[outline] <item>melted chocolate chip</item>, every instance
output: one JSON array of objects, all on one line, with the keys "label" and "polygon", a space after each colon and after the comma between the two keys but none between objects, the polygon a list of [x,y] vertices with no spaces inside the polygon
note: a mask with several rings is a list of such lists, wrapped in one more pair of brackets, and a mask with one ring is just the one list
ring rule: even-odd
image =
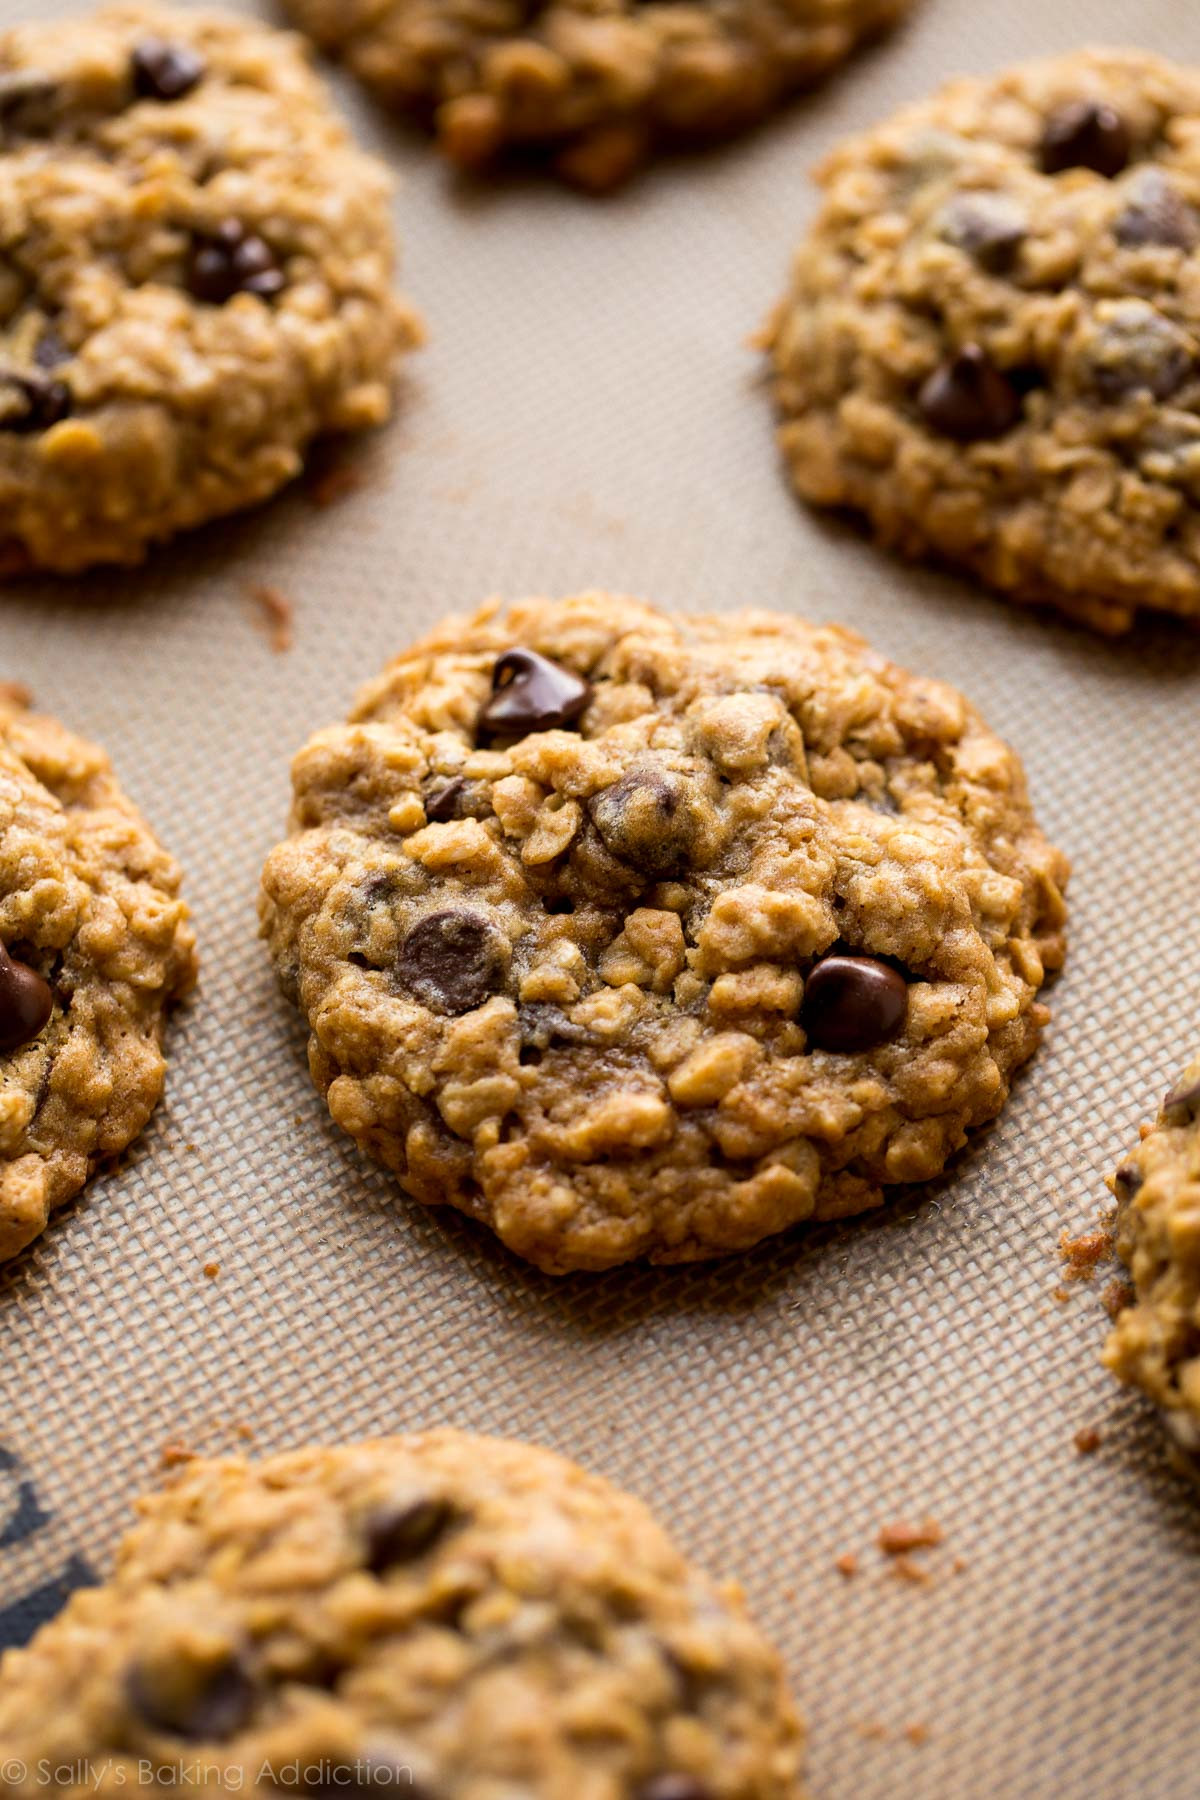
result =
[{"label": "melted chocolate chip", "polygon": [[73,408],[70,389],[62,382],[37,373],[24,374],[13,371],[0,371],[0,431],[31,434],[46,430],[68,416]]},{"label": "melted chocolate chip", "polygon": [[432,1497],[397,1506],[378,1507],[368,1518],[365,1527],[366,1566],[378,1575],[390,1568],[411,1562],[426,1554],[445,1533],[454,1515],[454,1509],[447,1500]]},{"label": "melted chocolate chip", "polygon": [[636,767],[589,801],[590,816],[609,853],[654,881],[683,870],[691,861],[701,829],[700,811],[688,777],[671,770],[649,765]]},{"label": "melted chocolate chip", "polygon": [[870,1050],[893,1036],[903,1023],[907,1002],[907,983],[893,967],[873,957],[835,953],[819,961],[810,972],[805,987],[800,1019],[811,1046],[836,1053],[850,1054]]},{"label": "melted chocolate chip", "polygon": [[1174,324],[1142,300],[1121,301],[1082,347],[1081,364],[1085,379],[1102,401],[1118,404],[1144,391],[1160,401],[1175,394],[1193,371],[1195,360],[1193,343]]},{"label": "melted chocolate chip", "polygon": [[71,360],[72,352],[52,327],[47,326],[42,331],[34,347],[33,360],[36,367],[42,370],[50,370]]},{"label": "melted chocolate chip", "polygon": [[1000,436],[1012,428],[1020,414],[1020,399],[1014,387],[980,347],[969,343],[931,374],[921,386],[917,403],[927,424],[939,434],[965,443]]},{"label": "melted chocolate chip", "polygon": [[1138,1167],[1132,1164],[1125,1164],[1117,1169],[1114,1180],[1117,1186],[1127,1198],[1133,1198],[1144,1184],[1144,1177]]},{"label": "melted chocolate chip", "polygon": [[529,733],[563,727],[577,720],[590,702],[591,684],[571,671],[533,651],[515,646],[498,657],[493,667],[493,694],[480,713],[479,728],[485,734],[517,738]]},{"label": "melted chocolate chip", "polygon": [[136,45],[131,55],[131,71],[135,93],[140,97],[165,102],[171,102],[184,97],[196,87],[207,72],[207,65],[199,54],[186,45],[170,43],[159,38],[148,38]]},{"label": "melted chocolate chip", "polygon": [[53,1009],[53,994],[49,985],[36,970],[12,958],[0,944],[0,1053],[8,1053],[23,1047],[37,1038],[48,1023]]},{"label": "melted chocolate chip", "polygon": [[276,296],[285,286],[285,277],[272,251],[262,237],[250,231],[238,220],[230,219],[221,224],[214,235],[195,235],[190,249],[185,278],[189,291],[200,301],[221,305],[240,292],[249,292],[265,299]]},{"label": "melted chocolate chip", "polygon": [[465,794],[467,785],[463,777],[455,777],[431,791],[425,798],[425,811],[427,820],[438,823],[453,821],[461,816],[458,809],[460,801]]},{"label": "melted chocolate chip", "polygon": [[1200,238],[1200,220],[1160,170],[1148,167],[1139,171],[1130,186],[1125,204],[1114,221],[1113,232],[1118,243],[1127,248],[1159,246],[1191,250]]},{"label": "melted chocolate chip", "polygon": [[146,1725],[155,1730],[192,1741],[226,1742],[248,1722],[256,1702],[256,1686],[243,1658],[235,1652],[208,1668],[172,1667],[161,1669],[134,1665],[125,1684],[130,1705]]},{"label": "melted chocolate chip", "polygon": [[592,1035],[586,1027],[576,1024],[559,1008],[550,1003],[530,1002],[522,1005],[519,1012],[519,1027],[522,1047],[543,1051],[555,1045],[574,1046],[592,1043]]},{"label": "melted chocolate chip", "polygon": [[979,266],[992,273],[1002,273],[1011,270],[1018,252],[1028,233],[1028,223],[1024,210],[1014,201],[1004,195],[981,190],[956,196],[946,207],[941,218],[940,231],[945,239],[971,256]]},{"label": "melted chocolate chip", "polygon": [[667,1773],[655,1777],[642,1785],[637,1792],[637,1800],[711,1800],[711,1792],[699,1778],[689,1774],[679,1773]]},{"label": "melted chocolate chip", "polygon": [[508,966],[508,944],[502,934],[482,916],[465,909],[449,909],[426,915],[410,930],[399,952],[396,971],[401,982],[424,1006],[454,1016],[475,1009],[503,984]]},{"label": "melted chocolate chip", "polygon": [[1046,122],[1041,143],[1041,167],[1045,173],[1054,174],[1076,167],[1086,168],[1110,179],[1121,173],[1128,164],[1132,151],[1132,141],[1129,129],[1119,113],[1108,103],[1081,100],[1064,105],[1055,111]]}]

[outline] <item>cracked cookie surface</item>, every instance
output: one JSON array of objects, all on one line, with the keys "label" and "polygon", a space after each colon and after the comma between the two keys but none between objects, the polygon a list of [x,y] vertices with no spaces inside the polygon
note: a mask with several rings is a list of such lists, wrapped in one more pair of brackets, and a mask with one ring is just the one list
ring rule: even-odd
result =
[{"label": "cracked cookie surface", "polygon": [[195,982],[194,938],[180,891],[180,870],[121,791],[103,752],[0,692],[0,1258],[13,1256],[43,1231],[52,1211],[74,1196],[98,1163],[116,1156],[141,1132],[161,1095],[165,1071],[162,1042],[167,1011]]},{"label": "cracked cookie surface", "polygon": [[[543,1800],[797,1800],[801,1733],[774,1654],[747,1618],[739,1592],[690,1567],[641,1503],[558,1456],[526,1445],[443,1430],[337,1448],[300,1450],[251,1465],[237,1459],[194,1463],[171,1489],[144,1501],[107,1585],[77,1593],[25,1650],[8,1652],[0,1676],[0,1738],[7,1774],[15,1760],[28,1767],[27,1783],[4,1779],[5,1793],[38,1792],[38,1764],[109,1770],[106,1792],[153,1765],[161,1791],[187,1785],[179,1771],[208,1771],[206,1785],[255,1793],[364,1791],[378,1786],[443,1800],[488,1800],[515,1793]],[[90,1792],[85,1779],[54,1791]]]},{"label": "cracked cookie surface", "polygon": [[393,360],[416,333],[415,318],[391,291],[393,260],[388,179],[381,165],[356,149],[331,111],[297,38],[216,13],[130,4],[75,21],[21,25],[0,36],[0,571],[79,570],[96,563],[132,563],[173,533],[266,499],[299,472],[307,445],[319,433],[363,429],[388,417]]},{"label": "cracked cookie surface", "polygon": [[1122,1382],[1141,1388],[1157,1403],[1172,1439],[1191,1466],[1200,1470],[1200,1062],[1191,1062],[1168,1092],[1157,1119],[1117,1169],[1110,1183],[1118,1202],[1116,1248],[1130,1272],[1134,1294],[1117,1316],[1104,1351],[1105,1364]]},{"label": "cracked cookie surface", "polygon": [[914,0],[664,0],[554,0],[544,7],[521,0],[287,0],[293,17],[320,45],[337,54],[388,103],[433,125],[441,150],[459,167],[480,168],[508,149],[537,149],[549,155],[561,176],[584,188],[603,192],[627,178],[656,148],[729,136],[749,125],[848,56],[858,43],[885,30],[907,11]]},{"label": "cracked cookie surface", "polygon": [[962,566],[1014,599],[1049,604],[1105,632],[1125,630],[1141,607],[1200,619],[1200,72],[1136,51],[1093,51],[1024,66],[989,80],[964,80],[835,150],[819,172],[824,206],[795,258],[790,286],[766,330],[783,454],[797,491],[810,502],[863,512],[884,545]]},{"label": "cracked cookie surface", "polygon": [[335,1120],[425,1203],[455,1205],[544,1269],[602,1268],[639,1256],[675,1262],[744,1248],[800,1220],[847,1215],[882,1203],[885,1185],[935,1177],[972,1127],[1000,1111],[1014,1069],[1033,1052],[1047,1017],[1038,989],[1063,956],[1065,862],[1034,823],[1019,762],[953,688],[896,669],[853,633],[764,612],[689,618],[597,592],[561,602],[534,599],[448,621],[361,691],[348,723],[319,732],[294,761],[291,833],[264,868],[262,923],[283,985],[308,1022],[310,1068]]}]

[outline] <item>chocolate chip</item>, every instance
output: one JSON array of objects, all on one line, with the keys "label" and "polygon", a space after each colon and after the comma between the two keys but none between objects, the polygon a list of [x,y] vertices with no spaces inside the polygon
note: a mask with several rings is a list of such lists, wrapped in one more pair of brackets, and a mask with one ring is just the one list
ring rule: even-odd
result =
[{"label": "chocolate chip", "polygon": [[967,344],[925,379],[918,395],[918,405],[927,424],[937,433],[965,443],[999,436],[1011,429],[1020,414],[1020,399],[1012,384],[977,344]]},{"label": "chocolate chip", "polygon": [[685,868],[693,856],[702,826],[700,809],[688,778],[675,771],[647,765],[633,768],[610,787],[599,792],[589,803],[590,816],[604,844],[613,856],[655,881]]},{"label": "chocolate chip", "polygon": [[285,287],[285,277],[272,251],[262,237],[250,231],[239,220],[231,219],[222,223],[213,235],[195,234],[189,251],[185,279],[190,292],[199,300],[213,304],[222,304],[240,292],[253,293],[262,298],[272,298]]},{"label": "chocolate chip", "polygon": [[1194,248],[1200,236],[1200,220],[1160,170],[1147,167],[1140,170],[1130,185],[1125,205],[1115,219],[1112,232],[1123,247],[1163,246],[1188,250]]},{"label": "chocolate chip", "polygon": [[218,1662],[201,1667],[183,1664],[161,1666],[133,1666],[126,1683],[129,1702],[145,1724],[158,1731],[189,1740],[223,1742],[234,1736],[248,1721],[255,1707],[256,1686],[243,1658],[233,1651]]},{"label": "chocolate chip", "polygon": [[467,785],[463,777],[454,777],[441,786],[432,790],[425,798],[425,811],[427,820],[434,822],[448,822],[459,818],[458,803],[465,793]]},{"label": "chocolate chip", "polygon": [[479,729],[487,734],[510,737],[562,727],[577,720],[586,707],[592,694],[590,683],[569,670],[532,650],[515,647],[497,657],[493,670],[493,694],[480,713]]},{"label": "chocolate chip", "polygon": [[1108,103],[1081,100],[1059,107],[1045,123],[1041,144],[1041,167],[1045,173],[1054,174],[1081,166],[1108,178],[1116,177],[1127,166],[1132,150],[1131,134],[1120,114]]},{"label": "chocolate chip", "polygon": [[711,1792],[700,1779],[692,1775],[681,1773],[667,1773],[655,1777],[643,1784],[637,1791],[637,1800],[711,1800]]},{"label": "chocolate chip", "polygon": [[1118,404],[1139,393],[1147,393],[1161,401],[1176,393],[1196,366],[1193,341],[1153,307],[1140,299],[1116,303],[1079,351],[1082,377],[1102,400]]},{"label": "chocolate chip", "polygon": [[40,137],[51,129],[59,91],[57,82],[33,68],[0,72],[0,135]]},{"label": "chocolate chip", "polygon": [[61,339],[52,327],[48,326],[43,329],[36,342],[33,352],[33,361],[36,367],[42,370],[50,370],[71,360],[72,352]]},{"label": "chocolate chip", "polygon": [[556,1045],[577,1046],[592,1042],[592,1034],[586,1027],[576,1024],[559,1008],[550,1003],[530,1002],[521,1006],[519,1013],[519,1028],[522,1047],[543,1051]]},{"label": "chocolate chip", "polygon": [[370,1514],[365,1525],[366,1564],[373,1573],[379,1574],[392,1567],[411,1562],[426,1554],[444,1534],[454,1515],[454,1509],[448,1501],[438,1498],[417,1500],[400,1506],[382,1506]]},{"label": "chocolate chip", "polygon": [[22,434],[32,434],[46,430],[68,416],[72,408],[72,396],[66,384],[37,373],[24,374],[13,371],[0,371],[0,430]]},{"label": "chocolate chip", "polygon": [[819,961],[809,973],[799,1018],[812,1047],[847,1054],[870,1050],[895,1034],[904,1020],[907,1001],[907,985],[903,976],[886,963],[867,955],[832,954]]},{"label": "chocolate chip", "polygon": [[183,98],[196,87],[207,72],[206,62],[199,54],[186,45],[170,43],[158,38],[148,38],[136,45],[131,55],[131,67],[134,90],[139,97],[168,102]]},{"label": "chocolate chip", "polygon": [[943,238],[972,257],[979,266],[992,273],[1001,273],[1010,270],[1028,233],[1028,221],[1023,208],[1004,194],[980,191],[955,196],[941,214],[940,231]]},{"label": "chocolate chip", "polygon": [[508,966],[508,943],[501,933],[479,914],[463,909],[449,909],[426,915],[409,932],[398,954],[397,976],[421,1003],[436,1011],[456,1015],[475,1009],[503,984]]},{"label": "chocolate chip", "polygon": [[1117,1169],[1114,1180],[1117,1186],[1127,1198],[1133,1198],[1144,1184],[1144,1177],[1138,1167],[1132,1164],[1125,1164]]},{"label": "chocolate chip", "polygon": [[36,1039],[49,1021],[53,1008],[53,994],[49,985],[36,970],[12,958],[4,947],[0,944],[0,1053],[8,1053],[20,1048]]}]

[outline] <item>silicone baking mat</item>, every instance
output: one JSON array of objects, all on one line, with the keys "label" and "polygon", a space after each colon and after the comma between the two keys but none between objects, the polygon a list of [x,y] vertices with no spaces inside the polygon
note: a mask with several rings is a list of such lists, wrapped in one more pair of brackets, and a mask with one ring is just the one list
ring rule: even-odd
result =
[{"label": "silicone baking mat", "polygon": [[[811,1730],[810,1777],[817,1800],[1185,1800],[1200,1793],[1200,1712],[1194,1698],[1200,1607],[1200,1510],[1163,1458],[1154,1419],[1097,1366],[1105,1325],[1097,1283],[1061,1288],[1057,1235],[1094,1219],[1106,1173],[1197,1040],[1196,820],[1200,809],[1200,638],[1162,627],[1113,645],[877,554],[852,531],[805,515],[784,489],[750,335],[774,298],[815,198],[805,173],[832,140],[951,75],[1089,41],[1127,40],[1200,59],[1200,13],[1182,0],[924,0],[907,28],[748,141],[659,169],[617,199],[594,204],[535,180],[461,192],[423,146],[336,81],[364,139],[399,170],[405,285],[427,316],[432,340],[410,366],[397,423],[354,459],[363,484],[324,507],[303,487],[254,516],[189,537],[133,576],[15,587],[0,599],[0,674],[29,682],[40,704],[107,745],[128,788],[184,863],[203,953],[202,989],[174,1026],[167,1098],[143,1141],[0,1280],[0,1635],[17,1642],[89,1572],[103,1573],[135,1492],[161,1479],[164,1448],[255,1451],[442,1422],[540,1440],[638,1490],[697,1558],[743,1579],[757,1614],[785,1651]],[[769,606],[856,625],[896,659],[962,686],[1024,754],[1042,823],[1074,857],[1072,955],[1053,996],[1053,1031],[1004,1113],[942,1182],[858,1223],[793,1235],[724,1264],[554,1281],[518,1264],[467,1223],[421,1211],[334,1130],[307,1079],[301,1036],[254,937],[257,870],[286,818],[289,757],[311,730],[343,713],[357,685],[433,618],[496,593],[565,593],[595,584],[685,607]],[[945,1542],[914,1557],[933,1578],[904,1580],[875,1546],[882,1524],[932,1515]],[[295,647],[273,652],[246,586],[273,583],[295,606]],[[1090,1428],[1103,1440],[1089,1456],[1073,1440]]]}]

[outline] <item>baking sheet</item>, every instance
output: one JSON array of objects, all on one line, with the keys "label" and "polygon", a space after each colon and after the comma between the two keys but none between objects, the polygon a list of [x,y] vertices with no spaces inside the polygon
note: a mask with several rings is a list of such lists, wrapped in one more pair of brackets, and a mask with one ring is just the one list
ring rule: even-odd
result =
[{"label": "baking sheet", "polygon": [[[925,0],[909,28],[748,141],[659,170],[615,200],[591,204],[534,179],[463,194],[421,144],[336,82],[365,139],[400,171],[405,285],[427,315],[432,341],[412,364],[397,425],[363,450],[364,486],[323,508],[299,489],[262,512],[183,540],[138,575],[15,587],[0,604],[0,674],[30,682],[41,704],[110,748],[125,784],[184,863],[202,945],[202,990],[173,1030],[167,1098],[143,1141],[0,1280],[0,1636],[16,1642],[90,1570],[102,1573],[134,1493],[160,1478],[163,1447],[259,1450],[442,1422],[529,1437],[573,1455],[644,1495],[697,1558],[743,1578],[758,1616],[785,1650],[811,1730],[810,1778],[817,1800],[1184,1800],[1200,1793],[1200,1718],[1194,1687],[1200,1608],[1200,1510],[1163,1458],[1153,1417],[1097,1366],[1105,1323],[1096,1282],[1058,1300],[1057,1234],[1090,1223],[1114,1160],[1197,1042],[1196,820],[1200,803],[1200,640],[1163,627],[1114,645],[876,555],[853,531],[804,515],[784,487],[749,336],[782,285],[790,249],[815,204],[805,171],[829,143],[951,74],[1091,41],[1126,41],[1200,59],[1200,15],[1184,0]],[[674,606],[768,605],[856,625],[896,659],[962,686],[1024,754],[1043,824],[1074,856],[1072,957],[1052,997],[1054,1029],[1006,1111],[945,1180],[864,1221],[794,1235],[724,1264],[553,1281],[517,1263],[466,1222],[421,1212],[334,1130],[306,1079],[302,1040],[253,935],[257,871],[286,817],[288,758],[311,730],[343,713],[357,685],[433,617],[495,593],[564,593],[590,584],[623,588]],[[873,1545],[880,1524],[928,1514],[945,1530],[924,1584],[896,1578]],[[274,654],[244,589],[273,582],[295,603],[295,648]],[[1104,1438],[1094,1455],[1078,1455],[1073,1434],[1094,1426]],[[851,1580],[833,1566],[846,1550],[860,1557]]]}]

